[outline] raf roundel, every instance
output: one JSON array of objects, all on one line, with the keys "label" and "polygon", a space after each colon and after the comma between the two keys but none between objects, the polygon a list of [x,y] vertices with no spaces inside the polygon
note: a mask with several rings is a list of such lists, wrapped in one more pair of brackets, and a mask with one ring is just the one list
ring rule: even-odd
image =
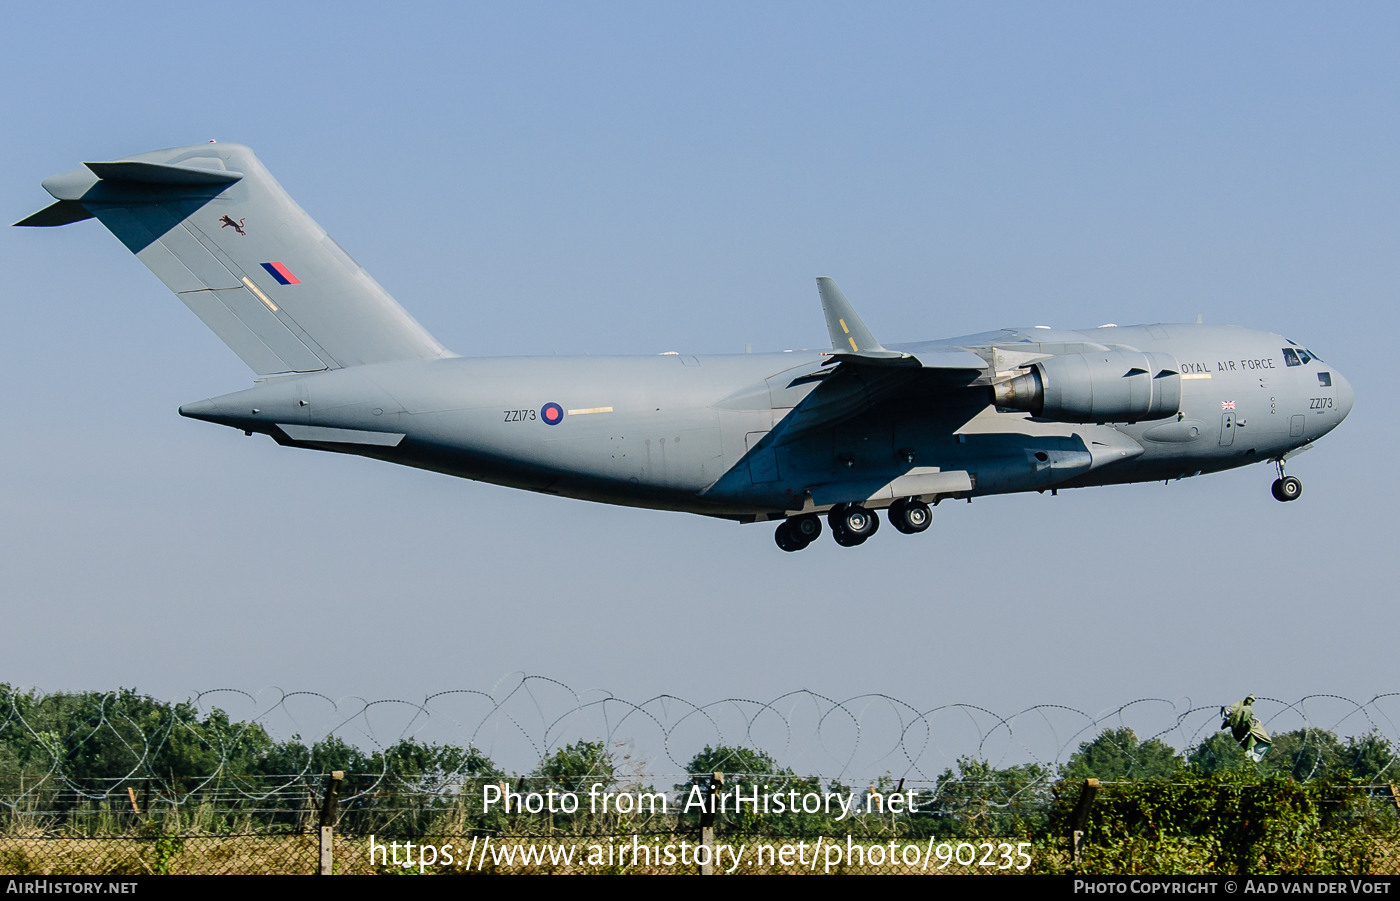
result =
[{"label": "raf roundel", "polygon": [[556,403],[547,403],[541,410],[541,417],[545,423],[552,425],[556,425],[563,421],[564,416],[564,412],[561,406]]}]

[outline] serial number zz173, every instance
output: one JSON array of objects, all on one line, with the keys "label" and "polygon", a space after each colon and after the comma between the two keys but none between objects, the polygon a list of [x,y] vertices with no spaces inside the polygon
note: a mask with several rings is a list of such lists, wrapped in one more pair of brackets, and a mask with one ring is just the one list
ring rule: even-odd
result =
[{"label": "serial number zz173", "polygon": [[536,420],[537,416],[537,412],[531,408],[527,410],[511,410],[503,411],[504,415],[504,422],[519,422]]},{"label": "serial number zz173", "polygon": [[1309,408],[1313,410],[1330,409],[1333,407],[1333,399],[1329,397],[1310,398],[1311,404]]}]

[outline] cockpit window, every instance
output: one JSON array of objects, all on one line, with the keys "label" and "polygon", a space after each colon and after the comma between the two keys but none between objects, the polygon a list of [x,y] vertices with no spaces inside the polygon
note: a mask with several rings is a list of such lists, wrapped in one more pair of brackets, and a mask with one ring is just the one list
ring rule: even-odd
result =
[{"label": "cockpit window", "polygon": [[1309,350],[1304,352],[1309,355],[1312,360],[1319,362],[1324,362],[1315,354]]},{"label": "cockpit window", "polygon": [[1313,359],[1307,350],[1299,348],[1298,354],[1303,364],[1309,363]]},{"label": "cockpit window", "polygon": [[1318,372],[1317,374],[1320,385],[1324,387],[1331,387],[1332,385],[1331,377],[1329,372]]},{"label": "cockpit window", "polygon": [[1301,365],[1298,355],[1292,348],[1283,348],[1282,353],[1287,367],[1295,367]]}]

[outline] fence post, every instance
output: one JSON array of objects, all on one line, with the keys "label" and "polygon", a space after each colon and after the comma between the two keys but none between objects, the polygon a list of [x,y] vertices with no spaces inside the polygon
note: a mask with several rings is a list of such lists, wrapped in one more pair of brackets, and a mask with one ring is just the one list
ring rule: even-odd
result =
[{"label": "fence post", "polygon": [[1389,785],[1391,795],[1397,809],[1400,810],[1400,788],[1397,788],[1397,784],[1392,782]]},{"label": "fence post", "polygon": [[1087,778],[1084,783],[1071,819],[1071,833],[1073,861],[1076,866],[1082,863],[1082,847],[1084,834],[1087,828],[1087,823],[1094,798],[1100,786],[1099,780],[1095,778]]},{"label": "fence post", "polygon": [[337,804],[338,789],[344,777],[344,771],[333,771],[325,791],[319,821],[319,875],[331,875],[333,866],[333,827]]},{"label": "fence post", "polygon": [[719,772],[714,772],[708,782],[705,805],[701,815],[701,845],[705,846],[708,850],[707,862],[700,865],[700,875],[714,875],[715,832],[714,825],[716,817],[715,808],[715,797],[717,790],[722,790],[724,782],[724,775]]}]

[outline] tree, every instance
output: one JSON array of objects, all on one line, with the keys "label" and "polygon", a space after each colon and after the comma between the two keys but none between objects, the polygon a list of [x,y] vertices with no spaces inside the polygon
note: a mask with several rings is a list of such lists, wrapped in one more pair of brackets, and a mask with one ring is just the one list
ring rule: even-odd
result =
[{"label": "tree", "polygon": [[771,784],[773,780],[762,777],[790,776],[794,775],[790,768],[780,768],[775,760],[765,752],[740,746],[724,746],[712,747],[708,745],[695,755],[686,766],[687,773],[694,775],[704,775],[716,772],[725,774],[726,787],[738,783],[759,781]]},{"label": "tree", "polygon": [[1394,781],[1400,769],[1400,761],[1397,761],[1397,749],[1387,740],[1374,731],[1365,735],[1349,737],[1342,753],[1343,763],[1355,778],[1371,782]]},{"label": "tree", "polygon": [[920,797],[920,809],[932,815],[932,827],[935,834],[953,837],[984,836],[1007,836],[1025,834],[1045,817],[1053,774],[1050,768],[1037,764],[1025,764],[999,769],[987,761],[963,756],[957,762],[956,770],[949,768],[939,777],[931,797]]},{"label": "tree", "polygon": [[1180,770],[1182,762],[1175,749],[1155,738],[1140,742],[1132,729],[1124,727],[1106,730],[1089,742],[1081,743],[1062,770],[1062,778],[1069,780],[1096,778],[1106,781],[1130,781],[1155,778],[1169,778]]},{"label": "tree", "polygon": [[1242,747],[1227,732],[1218,732],[1213,734],[1190,751],[1187,758],[1187,764],[1193,770],[1205,776],[1232,770],[1239,770],[1254,766],[1248,759]]},{"label": "tree", "polygon": [[[793,769],[780,767],[774,758],[765,752],[740,746],[707,746],[687,763],[686,770],[694,779],[703,779],[716,772],[724,775],[723,790],[732,792],[737,788],[748,793],[754,785],[763,793],[788,791],[796,787],[797,777]],[[673,786],[683,797],[688,796],[694,782]]]},{"label": "tree", "polygon": [[1259,765],[1260,774],[1289,776],[1300,782],[1325,778],[1345,768],[1344,755],[1345,749],[1338,737],[1330,731],[1316,728],[1305,728],[1275,735],[1272,745]]},{"label": "tree", "polygon": [[615,763],[605,743],[601,741],[580,741],[564,746],[542,760],[540,765],[530,776],[532,790],[544,791],[548,788],[554,788],[560,791],[586,795],[593,784],[612,785],[616,780]]},{"label": "tree", "polygon": [[231,723],[226,713],[217,709],[202,717],[191,702],[168,703],[125,689],[107,693],[93,692],[41,694],[16,692],[0,684],[8,709],[0,719],[0,773],[24,774],[29,778],[51,774],[74,783],[120,789],[112,780],[154,778],[171,782],[245,773],[269,753],[275,744],[258,723]]}]

